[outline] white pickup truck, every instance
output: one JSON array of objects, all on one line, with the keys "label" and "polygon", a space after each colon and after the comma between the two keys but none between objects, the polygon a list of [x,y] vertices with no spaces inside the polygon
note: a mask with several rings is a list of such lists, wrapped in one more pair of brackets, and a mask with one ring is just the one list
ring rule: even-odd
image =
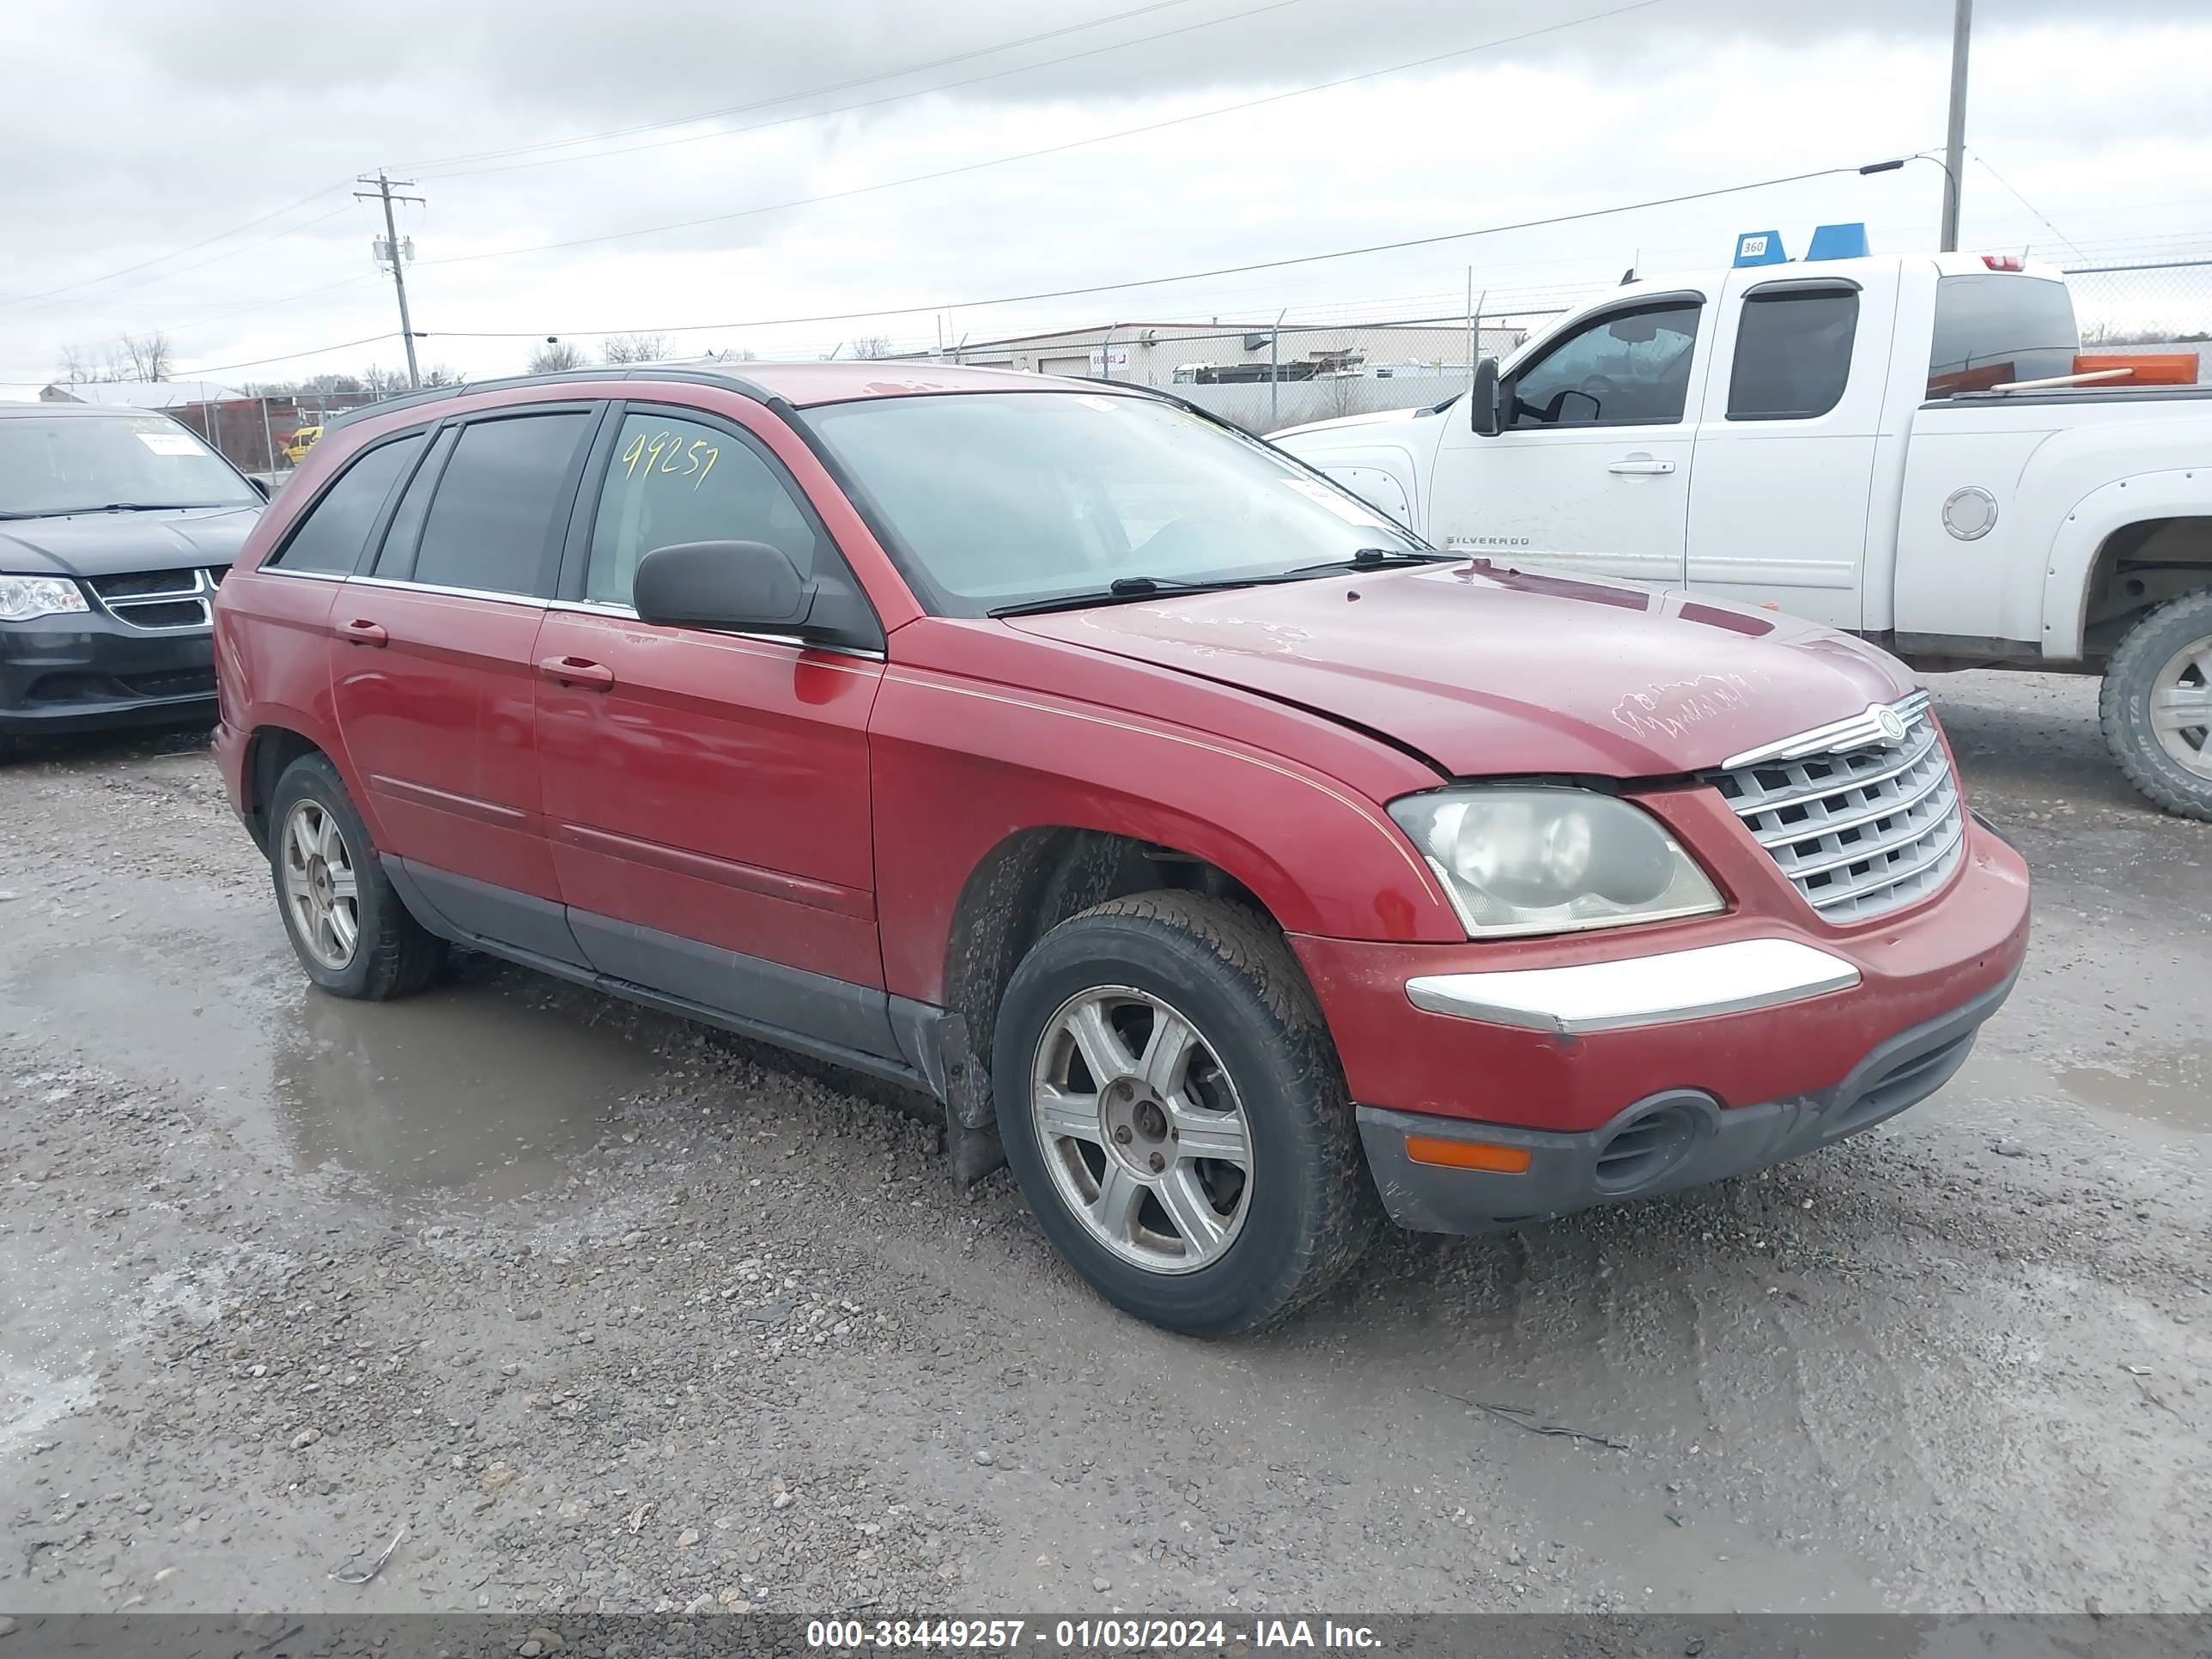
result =
[{"label": "white pickup truck", "polygon": [[2006,258],[1949,254],[1749,265],[1680,277],[1634,278],[1473,375],[1473,390],[1440,406],[1321,422],[1272,438],[1440,545],[1504,560],[1631,580],[1784,611],[1861,634],[1926,670],[2003,666],[2102,673],[2102,729],[2118,763],[2145,795],[2173,812],[2212,818],[2212,386],[2135,384],[2148,371],[2082,359],[2071,297],[2058,273]]}]

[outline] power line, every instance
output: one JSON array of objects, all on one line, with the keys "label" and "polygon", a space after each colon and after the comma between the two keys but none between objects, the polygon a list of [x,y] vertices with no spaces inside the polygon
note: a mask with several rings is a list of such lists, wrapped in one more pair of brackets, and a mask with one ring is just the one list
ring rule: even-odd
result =
[{"label": "power line", "polygon": [[2079,258],[2086,258],[2089,257],[2062,231],[2040,210],[1996,171],[1979,151],[1969,149],[1969,153],[1976,162],[2008,191],[2056,237]]},{"label": "power line", "polygon": [[754,124],[569,155],[441,173],[432,176],[453,179],[604,159],[647,150],[764,131],[957,90],[1209,29],[1306,3],[1310,0],[1268,0],[1268,3],[1194,23],[979,76]]},{"label": "power line", "polygon": [[[319,198],[340,185],[325,185],[309,194],[263,215],[201,240],[100,276],[86,278],[51,289],[32,294],[6,296],[0,303],[18,304],[43,300],[109,281],[116,277],[129,275],[212,245],[280,216]],[[322,222],[319,219],[307,222],[310,224]],[[307,228],[304,226],[292,228],[295,230]],[[232,250],[233,253],[246,250]],[[292,234],[289,231],[278,234]]]},{"label": "power line", "polygon": [[428,337],[490,339],[541,337],[547,334],[589,337],[629,332],[673,333],[777,327],[860,320],[911,312],[958,310],[1079,297],[1284,268],[1376,253],[1394,252],[1678,204],[1858,172],[1856,167],[1835,167],[1574,212],[1340,250],[1141,279],[981,299],[884,307],[839,313],[715,322],[647,325],[630,324],[611,328],[538,329],[521,331],[437,331]]},{"label": "power line", "polygon": [[377,343],[393,337],[388,331],[356,339],[257,360],[177,371],[176,379],[191,380],[241,368],[265,366]]},{"label": "power line", "polygon": [[[1035,34],[977,48],[941,58],[808,89],[680,118],[673,118],[562,139],[410,162],[406,169],[426,174],[455,163],[486,161],[574,146],[747,113],[782,104],[941,68],[1190,3],[1190,0],[1153,0],[1152,3]],[[441,173],[436,176],[464,176]]]},{"label": "power line", "polygon": [[959,176],[1017,162],[1055,155],[1242,112],[1446,62],[1665,3],[1665,0],[1632,0],[1608,9],[1370,71],[1044,148],[833,192],[686,220],[545,243],[423,261],[427,265],[466,263],[587,246],[724,222]]}]

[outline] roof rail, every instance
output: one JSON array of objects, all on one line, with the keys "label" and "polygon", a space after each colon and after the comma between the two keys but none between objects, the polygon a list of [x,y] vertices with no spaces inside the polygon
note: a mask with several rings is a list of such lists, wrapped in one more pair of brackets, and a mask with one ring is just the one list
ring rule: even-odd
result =
[{"label": "roof rail", "polygon": [[362,418],[483,392],[544,385],[580,384],[646,380],[718,386],[764,403],[772,396],[764,387],[738,374],[691,367],[641,365],[638,366],[605,366],[550,373],[509,376],[454,386],[412,392],[333,415],[325,423],[325,431]]}]

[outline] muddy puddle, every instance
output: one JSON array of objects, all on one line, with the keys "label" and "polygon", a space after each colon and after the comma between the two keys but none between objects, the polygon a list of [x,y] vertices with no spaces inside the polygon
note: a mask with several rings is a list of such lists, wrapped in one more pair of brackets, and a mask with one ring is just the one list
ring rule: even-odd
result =
[{"label": "muddy puddle", "polygon": [[[387,1006],[343,1001],[309,989],[281,946],[245,939],[220,951],[72,943],[33,952],[0,988],[0,1018],[24,1030],[100,1035],[89,1047],[105,1066],[131,1079],[174,1083],[210,1103],[242,1138],[280,1151],[302,1172],[337,1171],[388,1197],[510,1199],[554,1193],[602,1135],[617,1102],[653,1084],[659,1066],[651,1042],[627,1034],[616,1004],[528,974],[474,959],[432,992]],[[222,971],[192,973],[194,960],[224,963]]]}]

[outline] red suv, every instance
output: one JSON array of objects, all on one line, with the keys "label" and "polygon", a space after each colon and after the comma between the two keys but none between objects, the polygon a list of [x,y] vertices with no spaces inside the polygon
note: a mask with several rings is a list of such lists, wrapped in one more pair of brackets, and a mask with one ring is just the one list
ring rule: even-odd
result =
[{"label": "red suv", "polygon": [[402,398],[333,426],[246,543],[216,601],[220,758],[236,809],[270,859],[279,911],[308,976],[334,994],[381,1000],[422,988],[453,942],[914,1085],[940,1097],[961,1177],[1008,1163],[1055,1245],[1115,1304],[1174,1329],[1223,1333],[1280,1316],[1344,1272],[1385,1212],[1415,1229],[1474,1232],[1734,1174],[1806,1152],[1893,1115],[1942,1085],[2014,981],[2029,923],[2023,862],[1966,807],[1927,696],[1881,651],[1824,629],[1759,612],[1438,554],[1297,461],[1170,398],[1139,389],[982,370],[813,362],[726,374],[610,369]]}]

